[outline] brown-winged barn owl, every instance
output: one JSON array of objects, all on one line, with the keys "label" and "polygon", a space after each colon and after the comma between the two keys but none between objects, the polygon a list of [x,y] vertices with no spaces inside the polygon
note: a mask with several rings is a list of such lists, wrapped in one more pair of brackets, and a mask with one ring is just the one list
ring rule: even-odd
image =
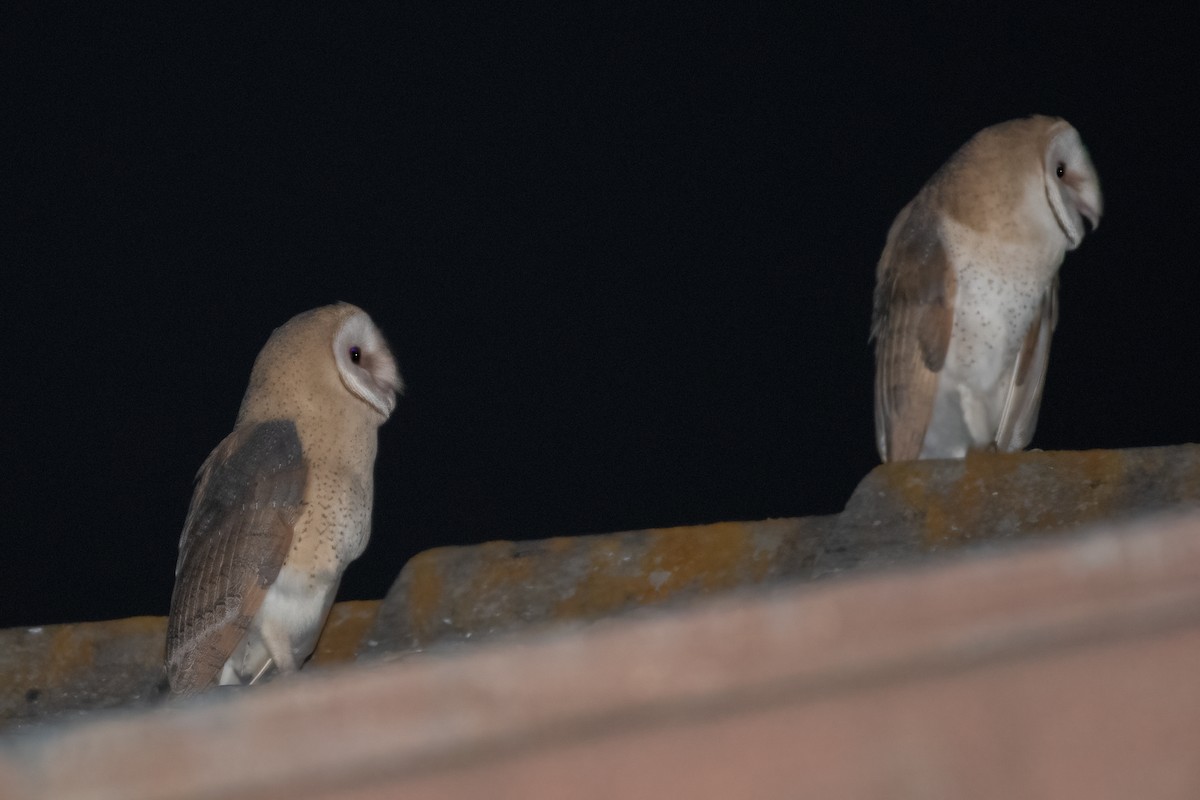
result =
[{"label": "brown-winged barn owl", "polygon": [[1102,200],[1098,177],[1077,131],[1062,118],[1033,116],[997,124],[980,131],[950,157],[892,222],[877,270],[872,331],[876,344],[875,418],[878,450],[884,462],[922,458],[958,458],[973,448],[1021,449],[1029,443],[1036,424],[1052,334],[1057,318],[1057,272],[1066,252],[1077,248],[1085,235],[1085,219],[1094,229],[1102,214]]},{"label": "brown-winged barn owl", "polygon": [[346,566],[364,551],[370,531],[377,430],[393,411],[402,383],[389,347],[368,315],[353,305],[341,303],[301,313],[273,332],[258,356],[232,432],[214,449],[200,469],[181,539],[168,627],[166,670],[173,693],[188,694],[215,684],[250,684],[272,668],[283,673],[296,671],[313,650]]}]

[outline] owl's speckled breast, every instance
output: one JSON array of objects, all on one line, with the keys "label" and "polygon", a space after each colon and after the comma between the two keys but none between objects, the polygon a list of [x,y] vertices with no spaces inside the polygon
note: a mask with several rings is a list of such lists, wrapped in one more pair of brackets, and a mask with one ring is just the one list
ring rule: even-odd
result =
[{"label": "owl's speckled breast", "polygon": [[947,250],[957,278],[953,330],[945,367],[947,376],[983,389],[997,387],[998,383],[1005,382],[1065,251],[1056,254],[1022,243],[986,239],[965,228],[954,229],[954,222],[946,223]]}]

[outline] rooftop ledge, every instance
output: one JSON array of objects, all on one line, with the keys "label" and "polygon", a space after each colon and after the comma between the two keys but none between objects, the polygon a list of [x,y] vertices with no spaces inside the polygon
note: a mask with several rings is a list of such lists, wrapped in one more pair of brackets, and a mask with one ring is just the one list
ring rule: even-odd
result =
[{"label": "rooftop ledge", "polygon": [[968,460],[884,465],[867,475],[841,514],[435,549],[412,558],[383,602],[338,603],[310,665],[299,676],[248,689],[217,690],[183,703],[159,694],[165,620],[151,617],[0,632],[0,798],[301,797],[327,798],[408,797],[690,797],[1200,797],[1200,681],[1200,462],[1200,446],[1132,450],[972,455]]}]

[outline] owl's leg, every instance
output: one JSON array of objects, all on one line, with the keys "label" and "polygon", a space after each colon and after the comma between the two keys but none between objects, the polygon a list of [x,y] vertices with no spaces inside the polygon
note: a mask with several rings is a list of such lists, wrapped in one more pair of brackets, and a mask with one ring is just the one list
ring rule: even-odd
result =
[{"label": "owl's leg", "polygon": [[264,620],[260,626],[259,631],[262,642],[270,656],[258,671],[251,679],[249,683],[253,684],[260,680],[273,664],[281,674],[288,674],[296,672],[298,668],[292,650],[290,637],[287,631],[276,626],[269,620]]},{"label": "owl's leg", "polygon": [[962,413],[962,417],[972,442],[976,448],[984,447],[995,440],[995,427],[992,423],[986,402],[965,384],[961,383],[957,386]]},{"label": "owl's leg", "polygon": [[267,671],[274,663],[273,659],[268,658],[263,664],[256,674],[252,677],[248,683],[248,685],[254,685]]}]

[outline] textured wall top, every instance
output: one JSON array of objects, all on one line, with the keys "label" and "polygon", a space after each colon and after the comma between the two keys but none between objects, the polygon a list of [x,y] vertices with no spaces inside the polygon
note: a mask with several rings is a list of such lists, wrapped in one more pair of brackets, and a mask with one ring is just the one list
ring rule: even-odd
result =
[{"label": "textured wall top", "polygon": [[[382,605],[373,602],[336,605],[312,663],[332,663],[362,655],[400,657],[436,646],[471,644],[493,636],[546,626],[583,623],[652,606],[692,602],[701,596],[765,584],[822,579],[850,571],[908,563],[966,545],[992,547],[1015,538],[1070,531],[1093,522],[1121,520],[1200,502],[1200,445],[1110,451],[973,454],[965,460],[900,463],[877,467],[863,480],[840,515],[648,530],[527,542],[493,542],[472,547],[439,548],[419,554],[405,566]],[[156,701],[161,677],[163,619],[136,618],[111,622],[0,631],[0,728],[77,715],[82,710]]]},{"label": "textured wall top", "polygon": [[1190,800],[1200,796],[1200,714],[1200,518],[1194,516],[1103,529],[988,554],[976,551],[915,568],[860,573],[846,579],[775,587],[765,592],[731,593],[648,614],[345,670],[312,672],[243,692],[211,693],[174,707],[108,715],[0,744],[0,795],[7,800],[146,800],[156,798],[463,799],[821,797],[915,800],[1054,798]]},{"label": "textured wall top", "polygon": [[894,463],[877,467],[861,482],[840,515],[649,530],[518,543],[496,542],[474,547],[432,549],[417,555],[406,565],[388,595],[362,651],[396,654],[523,629],[535,624],[589,620],[668,601],[678,601],[715,591],[764,583],[822,578],[853,569],[891,566],[964,545],[995,544],[1015,537],[1073,530],[1092,522],[1119,520],[1200,503],[1200,445],[1114,451],[974,453],[964,460]]},{"label": "textured wall top", "polygon": [[[137,617],[103,622],[54,625],[0,630],[0,731],[11,732],[36,722],[69,720],[89,711],[128,705],[152,706],[164,700],[165,678],[163,667],[166,625],[165,617]],[[310,663],[321,665],[349,660],[368,625],[375,619],[378,601],[338,603],[332,610]]]}]

